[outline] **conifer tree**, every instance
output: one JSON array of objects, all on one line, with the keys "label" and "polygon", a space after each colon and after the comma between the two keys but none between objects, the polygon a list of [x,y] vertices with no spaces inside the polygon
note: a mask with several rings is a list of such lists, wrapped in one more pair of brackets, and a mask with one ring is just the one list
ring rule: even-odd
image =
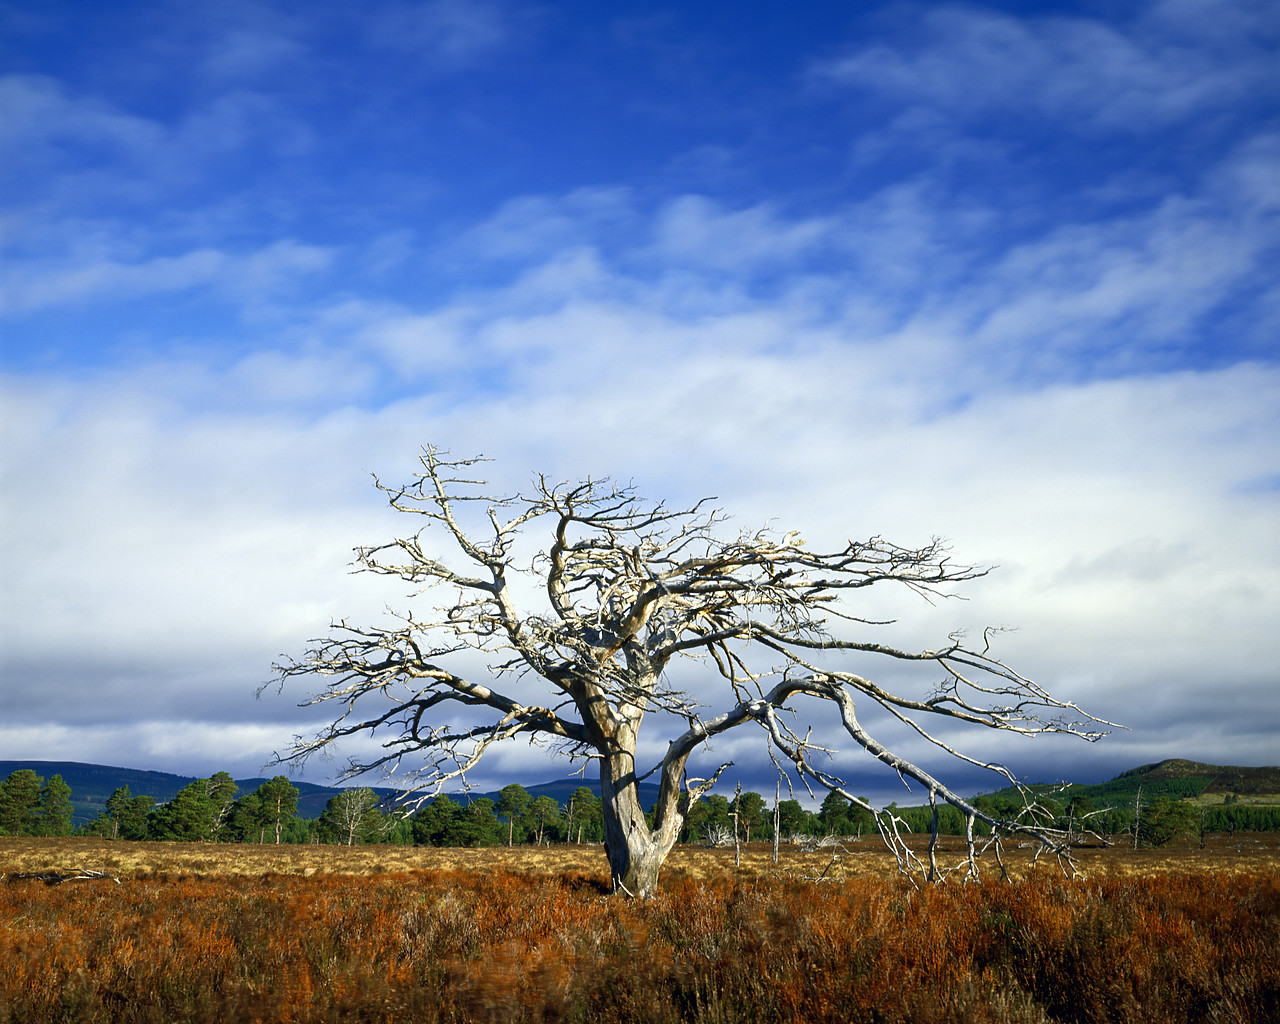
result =
[{"label": "conifer tree", "polygon": [[38,822],[40,794],[43,781],[32,769],[22,769],[12,773],[0,785],[0,835],[20,836],[33,834]]},{"label": "conifer tree", "polygon": [[36,834],[43,836],[66,836],[72,833],[73,806],[70,798],[72,790],[59,773],[55,774],[43,784],[39,792],[37,811]]}]

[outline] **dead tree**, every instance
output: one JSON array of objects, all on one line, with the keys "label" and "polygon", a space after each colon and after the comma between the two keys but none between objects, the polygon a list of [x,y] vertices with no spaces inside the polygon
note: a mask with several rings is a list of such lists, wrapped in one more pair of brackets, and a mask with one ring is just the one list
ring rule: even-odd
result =
[{"label": "dead tree", "polygon": [[[996,831],[1021,831],[1059,851],[1059,838],[1023,821],[997,821],[868,734],[856,713],[859,699],[886,711],[947,753],[1015,781],[1003,766],[962,753],[924,727],[928,719],[1024,734],[1064,733],[1096,741],[1107,726],[994,658],[987,642],[970,648],[957,633],[935,648],[900,650],[861,635],[887,623],[863,616],[853,604],[868,588],[897,586],[931,599],[988,573],[986,568],[955,563],[939,540],[911,549],[874,536],[827,552],[810,550],[795,531],[780,537],[767,530],[726,535],[724,517],[706,501],[680,510],[641,500],[631,488],[591,479],[567,485],[536,476],[531,493],[497,498],[472,476],[483,459],[457,459],[428,446],[412,483],[394,489],[374,480],[393,508],[422,521],[420,530],[380,546],[356,548],[358,567],[437,594],[431,611],[403,611],[381,626],[337,622],[300,657],[275,665],[279,686],[296,677],[330,677],[303,705],[332,705],[336,720],[314,737],[298,737],[278,761],[297,762],[366,732],[382,740],[381,753],[348,761],[344,779],[379,770],[424,799],[459,782],[496,743],[517,738],[552,744],[569,757],[598,761],[609,865],[615,891],[644,896],[654,893],[662,863],[680,834],[683,817],[729,765],[689,778],[690,758],[729,730],[752,723],[762,729],[775,764],[868,808],[830,764],[835,751],[818,745],[796,716],[824,709],[851,743],[927,793]],[[883,659],[930,672],[924,695],[893,693],[866,676],[839,666],[841,656]],[[638,741],[646,721],[667,732],[666,752],[649,764],[637,763]],[[637,786],[655,775],[659,788],[652,826],[646,822]],[[716,687],[674,684],[699,669]],[[545,523],[545,545],[529,545],[528,532]]]}]

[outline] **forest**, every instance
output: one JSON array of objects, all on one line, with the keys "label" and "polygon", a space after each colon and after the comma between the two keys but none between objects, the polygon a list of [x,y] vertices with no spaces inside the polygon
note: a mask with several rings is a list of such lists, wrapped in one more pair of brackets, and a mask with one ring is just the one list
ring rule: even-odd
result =
[{"label": "forest", "polygon": [[[548,796],[534,796],[517,782],[502,788],[496,800],[485,796],[464,802],[443,794],[412,810],[393,807],[370,788],[348,788],[337,793],[317,818],[298,815],[298,790],[285,775],[264,782],[251,792],[242,792],[227,771],[193,781],[165,803],[117,787],[98,818],[76,829],[72,823],[71,789],[58,774],[46,780],[26,768],[12,773],[0,785],[0,835],[44,837],[79,835],[126,840],[246,843],[388,844],[445,847],[480,847],[603,842],[604,827],[599,798],[584,784],[563,804]],[[1203,806],[1163,793],[1145,799],[1128,797],[1128,806],[1096,806],[1086,791],[1073,796],[1070,789],[1058,795],[1037,794],[1045,823],[1087,836],[1123,837],[1151,847],[1200,840],[1211,833],[1280,831],[1280,806],[1242,803],[1228,795],[1224,804]],[[738,791],[733,797],[711,792],[695,805],[684,823],[680,842],[719,845],[733,842],[772,841],[776,831],[783,842],[859,835],[876,829],[872,814],[836,793],[828,793],[818,810],[808,810],[795,798],[775,802],[754,791]],[[897,817],[903,829],[916,834],[931,831],[931,809],[891,805],[886,810]],[[975,798],[975,804],[994,817],[1014,815],[1022,808],[1015,790]],[[953,807],[939,809],[939,832],[948,835],[963,835],[964,819]]]}]

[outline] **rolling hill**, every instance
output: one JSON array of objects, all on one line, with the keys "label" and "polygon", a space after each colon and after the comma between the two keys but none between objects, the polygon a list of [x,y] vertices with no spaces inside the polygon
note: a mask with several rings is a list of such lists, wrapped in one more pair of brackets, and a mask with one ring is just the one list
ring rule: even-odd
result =
[{"label": "rolling hill", "polygon": [[[1280,766],[1251,767],[1215,765],[1183,759],[1168,759],[1131,769],[1106,782],[1091,785],[1070,783],[1070,795],[1088,796],[1095,808],[1110,806],[1121,807],[1131,805],[1140,788],[1146,801],[1165,796],[1175,800],[1192,799],[1204,804],[1221,804],[1229,796],[1234,796],[1244,803],[1264,805],[1280,805]],[[1037,792],[1048,792],[1062,784],[1039,783],[1028,787]],[[1012,793],[1007,787],[994,795]]]}]

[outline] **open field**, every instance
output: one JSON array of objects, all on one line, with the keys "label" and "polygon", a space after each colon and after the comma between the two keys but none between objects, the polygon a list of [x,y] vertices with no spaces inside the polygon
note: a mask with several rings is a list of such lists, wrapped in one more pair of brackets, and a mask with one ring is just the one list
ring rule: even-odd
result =
[{"label": "open field", "polygon": [[1207,790],[1197,796],[1185,799],[1199,807],[1212,807],[1227,806],[1230,799],[1239,805],[1254,807],[1274,807],[1280,804],[1280,795],[1272,793],[1248,794],[1225,793],[1217,791]]},{"label": "open field", "polygon": [[[603,847],[587,845],[477,849],[385,846],[231,845],[166,842],[125,842],[85,838],[0,838],[0,873],[79,867],[103,871],[113,876],[139,878],[161,874],[197,876],[283,874],[309,876],[317,873],[360,874],[430,870],[485,871],[503,869],[519,873],[546,874],[565,870],[597,876],[603,885],[608,876]],[[694,845],[676,846],[664,869],[664,880],[736,875],[747,878],[775,873],[794,877],[870,875],[889,879],[897,874],[895,860],[875,835],[844,845],[834,865],[830,848],[806,852],[795,846],[781,845],[778,865],[773,864],[770,843],[744,844],[741,870],[734,871],[732,848],[710,849]],[[1078,848],[1074,854],[1084,874],[1141,874],[1170,871],[1214,871],[1237,872],[1280,871],[1280,834],[1238,832],[1234,837],[1210,835],[1203,850],[1194,845],[1133,851],[1126,842]],[[1032,851],[1008,843],[1004,859],[1015,879],[1026,875]],[[939,863],[949,868],[964,859],[962,838],[945,836],[939,842]],[[923,858],[926,837],[912,836],[907,841]],[[989,854],[980,863],[984,874],[999,873]]]},{"label": "open field", "polygon": [[[1087,876],[1068,880],[1051,865],[1028,872],[1024,851],[1009,856],[1017,882],[916,888],[892,875],[892,859],[864,839],[832,866],[830,853],[786,849],[776,875],[768,845],[752,845],[735,872],[732,850],[681,849],[672,855],[660,896],[642,903],[607,896],[603,852],[589,847],[479,850],[144,844],[0,838],[0,872],[77,867],[104,870],[121,878],[48,886],[26,879],[0,885],[0,1022],[101,1021],[678,1021],[1167,1022],[1280,1020],[1280,836],[1215,838],[1204,850],[1128,851],[1114,847],[1081,851]],[[829,868],[823,884],[802,880]]]}]

